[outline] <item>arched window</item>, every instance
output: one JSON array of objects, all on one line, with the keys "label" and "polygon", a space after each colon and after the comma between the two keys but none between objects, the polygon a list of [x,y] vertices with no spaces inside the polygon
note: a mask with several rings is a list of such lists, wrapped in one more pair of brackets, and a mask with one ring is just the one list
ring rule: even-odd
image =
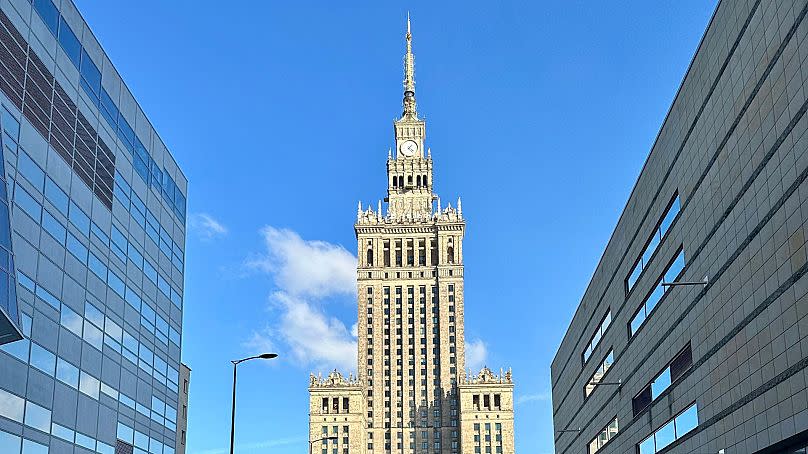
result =
[{"label": "arched window", "polygon": [[392,185],[395,189],[397,186],[397,176],[393,176],[392,183]]},{"label": "arched window", "polygon": [[409,175],[407,181],[408,179],[408,185],[410,185],[410,187],[413,183],[413,180],[412,175]]},{"label": "arched window", "polygon": [[421,177],[419,174],[416,179],[416,186],[420,187],[421,185]]},{"label": "arched window", "polygon": [[449,237],[448,242],[447,255],[447,259],[448,263],[453,264],[454,264],[455,260],[454,259],[454,250],[453,239]]},{"label": "arched window", "polygon": [[374,266],[373,263],[373,251],[372,249],[368,249],[366,255],[367,261],[366,259],[367,266]]},{"label": "arched window", "polygon": [[422,180],[424,186],[428,186],[428,182],[427,175],[423,175]]}]

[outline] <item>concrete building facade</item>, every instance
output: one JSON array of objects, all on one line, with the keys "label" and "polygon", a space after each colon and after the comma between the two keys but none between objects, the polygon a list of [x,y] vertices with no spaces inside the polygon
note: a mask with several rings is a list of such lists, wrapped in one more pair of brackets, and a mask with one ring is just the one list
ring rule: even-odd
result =
[{"label": "concrete building facade", "polygon": [[191,369],[185,363],[181,363],[179,372],[180,380],[180,386],[178,394],[177,414],[177,430],[175,454],[185,454],[186,450],[187,442],[188,414],[189,396],[191,376]]},{"label": "concrete building facade", "polygon": [[[351,403],[351,417],[342,417],[350,435],[349,444],[317,441],[314,452],[325,454],[396,453],[474,453],[473,443],[465,450],[464,440],[474,434],[462,431],[461,420],[465,410],[459,387],[466,379],[464,332],[464,279],[463,240],[466,226],[459,197],[454,208],[450,203],[443,206],[434,191],[432,154],[425,141],[426,125],[416,110],[414,60],[408,19],[405,58],[403,112],[394,123],[395,152],[388,150],[386,213],[381,200],[374,207],[358,205],[355,229],[358,246],[358,366],[356,378],[350,377],[347,383],[312,375],[310,387],[310,440],[315,441],[325,437],[327,417],[322,412],[339,408],[326,406],[330,394],[331,403],[354,396],[363,398],[360,404]],[[513,405],[499,408],[502,437],[508,438],[502,446],[513,446]],[[505,402],[512,402],[513,385],[509,371],[504,383],[494,392]],[[363,409],[363,415],[352,414],[356,409]]]},{"label": "concrete building facade", "polygon": [[805,226],[808,219],[808,116],[808,92],[804,89],[808,73],[808,2],[801,0],[721,1],[718,5],[599,264],[553,360],[551,371],[555,453],[792,453],[805,446],[808,435],[808,287]]},{"label": "concrete building facade", "polygon": [[[0,0],[0,123],[2,143],[0,213],[0,300],[10,295],[16,301],[21,338],[0,347],[0,451],[4,454],[85,454],[90,453],[175,454],[183,305],[185,219],[187,180],[71,0]],[[14,317],[13,308],[2,315]],[[10,226],[3,222],[10,215]]]}]

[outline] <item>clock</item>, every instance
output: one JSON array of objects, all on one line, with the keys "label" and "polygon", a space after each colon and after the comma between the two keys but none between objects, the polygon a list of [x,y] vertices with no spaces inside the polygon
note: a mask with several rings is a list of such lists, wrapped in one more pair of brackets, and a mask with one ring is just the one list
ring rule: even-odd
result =
[{"label": "clock", "polygon": [[400,153],[406,157],[411,157],[415,155],[418,151],[418,145],[415,141],[411,140],[406,140],[400,144],[399,149]]}]

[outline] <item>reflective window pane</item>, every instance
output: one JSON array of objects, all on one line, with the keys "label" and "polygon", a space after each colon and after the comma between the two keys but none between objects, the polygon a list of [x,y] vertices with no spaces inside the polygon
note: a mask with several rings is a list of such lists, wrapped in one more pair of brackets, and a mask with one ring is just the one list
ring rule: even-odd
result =
[{"label": "reflective window pane", "polygon": [[121,440],[125,441],[132,444],[134,437],[134,430],[131,428],[119,422],[118,421],[117,430],[117,438]]},{"label": "reflective window pane", "polygon": [[66,230],[64,226],[46,210],[44,210],[43,215],[42,224],[43,228],[61,244],[64,244],[66,240]]},{"label": "reflective window pane", "polygon": [[60,322],[62,326],[66,328],[81,338],[82,332],[83,318],[76,313],[72,310],[64,303],[61,308]]},{"label": "reflective window pane", "polygon": [[685,263],[684,251],[681,251],[669,268],[665,274],[665,282],[672,282],[676,281],[678,276],[684,267]]},{"label": "reflective window pane", "polygon": [[645,304],[646,306],[646,313],[650,313],[656,306],[664,294],[664,287],[658,283],[648,298]]},{"label": "reflective window pane", "polygon": [[0,452],[4,453],[15,454],[19,453],[21,448],[21,438],[17,436],[1,431],[0,432]]},{"label": "reflective window pane", "polygon": [[41,191],[43,190],[44,186],[45,176],[44,172],[30,157],[27,153],[22,151],[19,153],[18,164],[18,169],[21,175],[27,180],[36,188]]},{"label": "reflective window pane", "polygon": [[35,343],[31,343],[31,349],[30,364],[41,371],[48,375],[53,376],[55,372],[56,364],[56,356],[52,353]]},{"label": "reflective window pane", "polygon": [[57,35],[59,19],[59,13],[56,7],[51,0],[34,0],[34,7],[43,21],[54,36]]},{"label": "reflective window pane", "polygon": [[694,404],[675,418],[676,432],[677,439],[691,430],[693,430],[698,424],[697,405]]},{"label": "reflective window pane", "polygon": [[651,385],[652,399],[656,399],[659,395],[669,387],[671,383],[670,374],[670,369],[668,366],[660,375],[655,378]]},{"label": "reflective window pane", "polygon": [[23,422],[23,418],[25,401],[21,398],[4,390],[0,389],[0,416],[3,416],[17,422]]},{"label": "reflective window pane", "polygon": [[41,223],[41,213],[42,207],[30,194],[18,186],[14,195],[14,202],[37,223]]},{"label": "reflective window pane", "polygon": [[68,232],[67,237],[67,249],[82,263],[87,263],[88,257],[88,251],[87,247],[82,244],[75,236]]},{"label": "reflective window pane", "polygon": [[653,435],[641,442],[639,446],[639,454],[653,454],[656,452],[655,448],[654,439]]},{"label": "reflective window pane", "polygon": [[642,306],[639,311],[631,321],[631,334],[634,335],[643,323],[645,319],[645,310]]},{"label": "reflective window pane", "polygon": [[69,429],[56,423],[52,423],[51,434],[55,436],[68,441],[73,442],[75,434],[73,430]]},{"label": "reflective window pane", "polygon": [[66,54],[78,69],[80,66],[81,44],[75,34],[63,18],[60,19],[59,34],[58,39]]},{"label": "reflective window pane", "polygon": [[80,232],[84,233],[85,236],[89,236],[90,228],[90,221],[86,214],[74,203],[71,202],[69,212],[69,219],[72,224],[77,227]]},{"label": "reflective window pane", "polygon": [[27,439],[23,439],[22,454],[48,454],[48,447],[44,445],[37,443]]},{"label": "reflective window pane", "polygon": [[680,199],[678,194],[675,199],[662,221],[660,227],[660,232],[663,237],[667,231],[672,223],[674,219],[680,210]]},{"label": "reflective window pane", "polygon": [[670,421],[660,428],[654,435],[656,443],[656,449],[660,450],[667,446],[675,440],[674,421]]},{"label": "reflective window pane", "polygon": [[80,385],[79,390],[83,393],[95,399],[99,398],[100,383],[99,380],[83,371],[81,371],[80,380]]},{"label": "reflective window pane", "polygon": [[57,365],[57,371],[56,373],[57,379],[74,388],[78,388],[79,380],[79,369],[75,366],[61,358],[58,358]]},{"label": "reflective window pane", "polygon": [[652,256],[656,250],[660,242],[659,234],[655,232],[652,236],[650,243],[647,246],[643,254],[641,262],[643,266],[643,268],[647,267],[649,263]]},{"label": "reflective window pane", "polygon": [[47,178],[45,184],[45,196],[63,215],[67,216],[68,213],[69,201],[68,197],[64,191],[55,183],[49,178]]},{"label": "reflective window pane", "polygon": [[29,426],[40,430],[44,432],[49,433],[51,425],[51,411],[45,408],[28,401],[26,405],[25,418],[25,424]]},{"label": "reflective window pane", "polygon": [[641,263],[638,263],[630,275],[627,280],[627,291],[630,291],[633,287],[639,277],[640,273],[641,273],[642,269]]}]

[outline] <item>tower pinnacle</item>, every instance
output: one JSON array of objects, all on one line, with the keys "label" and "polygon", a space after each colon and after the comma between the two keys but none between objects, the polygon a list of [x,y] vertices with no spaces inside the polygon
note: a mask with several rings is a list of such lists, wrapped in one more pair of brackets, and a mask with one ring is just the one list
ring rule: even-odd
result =
[{"label": "tower pinnacle", "polygon": [[404,86],[404,97],[403,101],[404,109],[402,117],[410,117],[417,118],[416,104],[415,99],[415,93],[414,56],[412,52],[412,39],[410,18],[408,12],[407,19],[407,31],[405,36],[406,40],[406,52],[404,62],[404,68],[405,72],[403,84]]}]

